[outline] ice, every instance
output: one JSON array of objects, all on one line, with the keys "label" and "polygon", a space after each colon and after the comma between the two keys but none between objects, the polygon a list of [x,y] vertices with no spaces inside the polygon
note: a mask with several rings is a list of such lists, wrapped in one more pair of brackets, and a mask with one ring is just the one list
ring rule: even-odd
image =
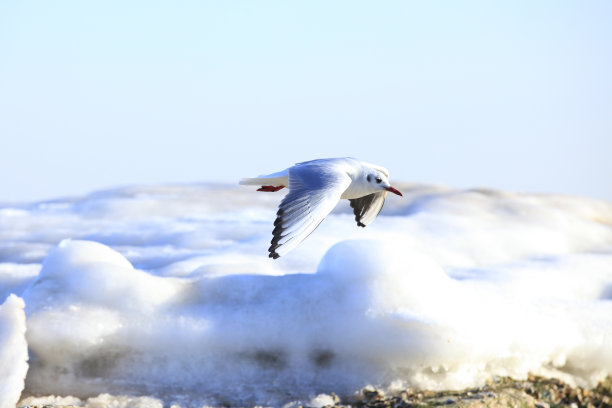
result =
[{"label": "ice", "polygon": [[[455,389],[482,384],[488,378],[505,374],[524,379],[529,372],[560,377],[569,382],[590,387],[612,371],[612,204],[587,198],[474,190],[458,190],[416,185],[401,186],[405,198],[389,199],[377,220],[366,228],[357,228],[348,203],[343,203],[292,253],[275,261],[266,257],[275,213],[283,195],[217,185],[179,185],[122,188],[95,193],[89,196],[0,208],[0,295],[7,299],[1,310],[13,319],[2,318],[0,332],[23,338],[23,323],[13,322],[22,309],[18,295],[25,300],[30,367],[26,375],[17,362],[8,364],[11,377],[23,392],[23,403],[72,398],[89,407],[97,404],[154,406],[251,405],[324,406],[335,398],[330,394],[349,395],[370,384],[391,391],[403,388]],[[16,361],[26,364],[23,352]]]},{"label": "ice", "polygon": [[314,408],[319,408],[334,406],[337,401],[336,401],[332,395],[322,394],[320,394],[310,400],[307,404],[307,406]]},{"label": "ice", "polygon": [[22,391],[24,387],[24,381],[28,368],[28,353],[25,335],[26,329],[26,318],[23,309],[25,305],[22,299],[11,293],[0,307],[0,377],[2,380],[0,383],[0,408],[11,408],[15,406],[19,400]]}]

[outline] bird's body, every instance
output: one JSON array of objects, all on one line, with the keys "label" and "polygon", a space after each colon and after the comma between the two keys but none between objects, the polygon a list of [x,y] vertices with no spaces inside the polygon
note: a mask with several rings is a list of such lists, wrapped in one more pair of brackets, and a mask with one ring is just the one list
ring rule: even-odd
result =
[{"label": "bird's body", "polygon": [[353,207],[358,225],[363,227],[375,219],[383,206],[387,191],[400,195],[402,194],[388,183],[389,173],[384,168],[351,158],[334,158],[332,159],[321,159],[300,163],[279,172],[254,178],[241,179],[240,184],[262,186],[258,191],[275,192],[287,186],[290,190],[280,204],[274,224],[273,237],[269,251],[269,256],[275,259],[293,249],[312,232],[333,209],[340,199],[348,199]]}]

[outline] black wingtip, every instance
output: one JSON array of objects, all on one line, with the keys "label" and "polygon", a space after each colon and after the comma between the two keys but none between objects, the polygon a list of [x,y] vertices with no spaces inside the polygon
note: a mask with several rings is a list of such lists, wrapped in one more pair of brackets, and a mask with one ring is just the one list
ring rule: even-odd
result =
[{"label": "black wingtip", "polygon": [[281,256],[275,250],[283,244],[279,244],[280,239],[284,236],[282,234],[286,229],[282,227],[283,219],[284,212],[282,208],[279,208],[277,212],[277,218],[275,219],[273,232],[272,230],[273,237],[271,241],[271,244],[268,250],[269,252],[269,258],[276,259]]},{"label": "black wingtip", "polygon": [[271,244],[268,250],[269,252],[269,257],[275,259],[279,258],[281,256],[275,250],[283,244],[278,244],[278,240],[280,239],[280,235],[275,235],[272,240]]}]

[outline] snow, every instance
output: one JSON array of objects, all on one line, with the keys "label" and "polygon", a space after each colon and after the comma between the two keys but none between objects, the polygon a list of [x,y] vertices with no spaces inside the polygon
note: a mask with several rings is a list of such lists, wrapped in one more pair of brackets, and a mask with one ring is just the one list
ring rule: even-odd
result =
[{"label": "snow", "polygon": [[25,336],[26,328],[26,318],[23,309],[25,305],[22,299],[11,293],[0,307],[0,377],[2,380],[0,383],[0,408],[10,408],[15,406],[19,400],[24,385],[24,381],[28,368],[28,355],[27,344]]},{"label": "snow", "polygon": [[[560,377],[575,384],[590,386],[612,372],[612,204],[586,198],[407,185],[401,188],[405,198],[389,197],[378,219],[365,229],[356,227],[348,202],[344,202],[292,253],[275,261],[266,257],[275,213],[283,193],[256,193],[253,189],[214,185],[180,185],[121,188],[83,197],[0,207],[0,295],[7,299],[1,310],[0,334],[22,351],[2,355],[0,362],[14,382],[9,391],[1,390],[0,400],[15,400],[23,390],[24,403],[73,399],[85,405],[193,406],[212,405],[325,405],[334,398],[329,394],[349,395],[370,384],[391,391],[405,387],[452,389],[482,384],[488,378],[504,374],[524,378],[529,372]],[[24,335],[23,300],[27,316],[27,344],[30,354],[28,371]]]}]

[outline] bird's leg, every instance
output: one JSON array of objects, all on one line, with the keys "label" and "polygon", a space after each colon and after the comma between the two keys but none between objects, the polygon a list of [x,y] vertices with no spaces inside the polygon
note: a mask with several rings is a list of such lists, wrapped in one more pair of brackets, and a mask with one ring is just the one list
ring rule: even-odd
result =
[{"label": "bird's leg", "polygon": [[275,192],[280,190],[286,186],[280,185],[282,186],[263,186],[256,191],[269,192]]}]

